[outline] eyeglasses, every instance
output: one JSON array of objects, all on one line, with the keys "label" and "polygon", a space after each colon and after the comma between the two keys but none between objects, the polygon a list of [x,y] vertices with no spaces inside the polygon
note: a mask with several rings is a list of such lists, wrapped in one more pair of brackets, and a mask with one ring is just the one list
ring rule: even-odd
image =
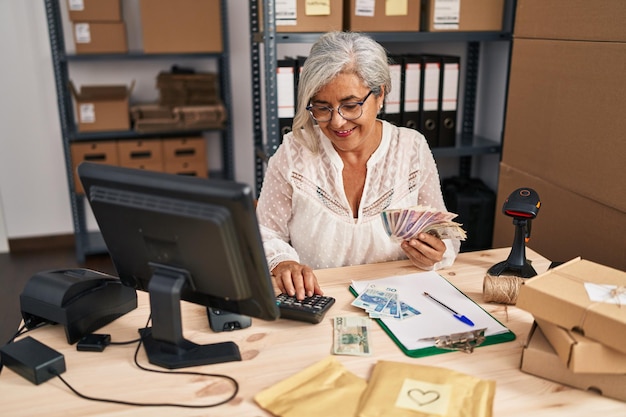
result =
[{"label": "eyeglasses", "polygon": [[[362,116],[363,111],[362,106],[373,91],[371,89],[368,94],[359,102],[347,102],[340,105],[336,108],[338,114],[346,120],[355,120]],[[326,106],[310,105],[306,107],[313,119],[319,122],[329,122],[332,118],[332,112],[336,109]]]}]

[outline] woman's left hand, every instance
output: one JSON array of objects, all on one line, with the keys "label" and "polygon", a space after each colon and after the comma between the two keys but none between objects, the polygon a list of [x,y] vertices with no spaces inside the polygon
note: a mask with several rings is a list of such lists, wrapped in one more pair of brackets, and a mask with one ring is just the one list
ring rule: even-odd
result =
[{"label": "woman's left hand", "polygon": [[429,270],[438,262],[441,261],[446,250],[446,246],[444,242],[436,236],[426,233],[420,233],[416,238],[402,242],[401,247],[413,264],[419,268]]}]

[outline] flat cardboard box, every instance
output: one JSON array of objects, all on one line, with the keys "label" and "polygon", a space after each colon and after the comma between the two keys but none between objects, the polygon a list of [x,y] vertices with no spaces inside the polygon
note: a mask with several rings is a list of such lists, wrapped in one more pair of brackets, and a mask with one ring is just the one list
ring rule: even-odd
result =
[{"label": "flat cardboard box", "polygon": [[426,0],[424,4],[425,8],[423,14],[423,30],[428,32],[451,31],[501,31],[503,27],[504,7],[505,0],[461,0],[456,1]]},{"label": "flat cardboard box", "polygon": [[[505,199],[515,190],[521,187],[530,187],[538,193],[542,204],[537,216],[532,222],[531,234],[527,246],[553,261],[567,261],[579,256],[583,258],[622,270],[626,270],[626,258],[624,254],[624,236],[626,236],[626,224],[624,212],[600,203],[586,196],[570,191],[536,175],[528,174],[525,166],[517,167],[504,163],[500,163],[493,241],[493,247],[507,247],[513,244],[515,228],[512,218],[503,214],[501,210]],[[598,187],[612,180],[608,178],[598,182]]]},{"label": "flat cardboard box", "polygon": [[84,190],[76,171],[79,164],[85,161],[110,165],[119,165],[119,159],[116,141],[90,141],[88,142],[75,142],[70,145],[70,150],[74,176],[74,182],[75,192],[79,194],[83,194]]},{"label": "flat cardboard box", "polygon": [[127,36],[124,22],[77,22],[73,24],[73,31],[76,54],[123,54],[128,53]]},{"label": "flat cardboard box", "polygon": [[208,178],[208,165],[206,159],[203,161],[175,161],[169,160],[165,161],[165,172],[178,175],[194,176],[202,178]]},{"label": "flat cardboard box", "polygon": [[145,53],[218,53],[223,51],[221,1],[193,0],[140,0],[140,9],[143,40],[143,49]]},{"label": "flat cardboard box", "polygon": [[[626,117],[622,116],[626,105],[626,85],[624,73],[626,66],[626,43],[519,39],[514,39],[507,104],[502,161],[551,183],[621,212],[621,224],[625,224],[626,196],[623,177],[626,143],[623,133],[626,129]],[[592,223],[598,220],[598,215],[587,217]],[[578,208],[572,205],[568,211]],[[622,235],[622,258],[624,244]]]},{"label": "flat cardboard box", "polygon": [[120,166],[126,167],[143,169],[155,171],[164,171],[162,143],[161,139],[149,139],[147,140],[118,140],[117,146]]},{"label": "flat cardboard box", "polygon": [[586,337],[574,331],[568,330],[547,321],[536,318],[535,320],[546,338],[554,349],[562,363],[566,365],[572,372],[579,373],[620,374],[626,374],[626,354],[610,348],[600,343]]},{"label": "flat cardboard box", "polygon": [[533,325],[527,342],[522,352],[520,369],[524,372],[562,384],[599,394],[622,401],[626,401],[626,375],[622,374],[618,375],[574,373],[562,363],[538,326]]},{"label": "flat cardboard box", "polygon": [[593,1],[585,0],[517,0],[515,28],[515,37],[575,40],[626,41],[626,32],[623,27],[626,21],[626,8],[623,0],[597,0]]},{"label": "flat cardboard box", "polygon": [[282,32],[286,33],[291,32],[318,32],[341,31],[343,27],[343,0],[331,0],[327,1],[328,7],[320,7],[318,3],[316,7],[312,7],[310,1],[304,0],[296,0],[295,16],[293,10],[285,9],[280,8],[287,3],[283,3],[275,5],[276,25],[275,29],[278,33]]},{"label": "flat cardboard box", "polygon": [[569,330],[577,330],[587,337],[626,354],[626,308],[621,304],[617,295],[611,296],[609,292],[604,298],[592,298],[587,285],[594,284],[613,287],[617,289],[626,287],[626,272],[615,269],[583,259],[577,258],[525,281],[520,287],[516,306],[529,312],[537,319],[548,321]]},{"label": "flat cardboard box", "polygon": [[122,22],[122,17],[121,0],[67,0],[68,12],[70,20],[74,22]]},{"label": "flat cardboard box", "polygon": [[123,85],[102,85],[82,86],[79,91],[75,88],[74,84],[70,82],[71,90],[75,100],[77,117],[76,119],[78,132],[111,131],[130,130],[129,97],[133,85],[129,88]]},{"label": "flat cardboard box", "polygon": [[[358,0],[346,0],[347,9],[344,14],[345,18],[344,28],[351,31],[376,32],[395,32],[420,31],[420,17],[421,15],[420,0],[407,0],[407,10],[401,9],[388,8],[387,5],[398,4],[398,2],[388,2],[385,0],[375,0],[373,10],[361,11],[357,10]],[[364,15],[372,13],[372,15]]]},{"label": "flat cardboard box", "polygon": [[207,156],[206,151],[206,139],[203,137],[184,137],[182,138],[168,138],[162,140],[163,152],[163,157],[166,163],[169,162],[174,162],[177,164],[181,161],[191,162],[202,161],[206,161]]}]

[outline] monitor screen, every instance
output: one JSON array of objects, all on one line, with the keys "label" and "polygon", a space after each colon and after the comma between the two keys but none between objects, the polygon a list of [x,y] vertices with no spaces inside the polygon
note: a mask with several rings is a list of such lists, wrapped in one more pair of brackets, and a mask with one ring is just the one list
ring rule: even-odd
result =
[{"label": "monitor screen", "polygon": [[197,345],[183,338],[180,311],[180,300],[267,320],[277,319],[279,314],[257,222],[251,187],[244,184],[225,180],[213,180],[86,162],[78,166],[78,174],[119,278],[124,284],[150,293],[152,326],[140,331],[150,362],[170,369],[237,359],[238,349],[232,342],[210,345]]}]

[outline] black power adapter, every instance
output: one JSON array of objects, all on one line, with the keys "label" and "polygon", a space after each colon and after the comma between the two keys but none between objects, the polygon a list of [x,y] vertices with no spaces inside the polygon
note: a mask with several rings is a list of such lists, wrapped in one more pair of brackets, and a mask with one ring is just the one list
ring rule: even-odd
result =
[{"label": "black power adapter", "polygon": [[12,343],[10,343],[0,348],[2,363],[24,378],[36,385],[38,385],[66,371],[66,367],[64,356],[59,352],[36,340],[29,336]]}]

